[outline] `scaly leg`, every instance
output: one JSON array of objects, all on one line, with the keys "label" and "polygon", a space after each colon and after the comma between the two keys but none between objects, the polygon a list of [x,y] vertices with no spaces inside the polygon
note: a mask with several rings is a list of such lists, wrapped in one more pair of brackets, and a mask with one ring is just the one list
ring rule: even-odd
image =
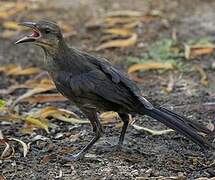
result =
[{"label": "scaly leg", "polygon": [[117,145],[117,149],[121,149],[121,147],[122,147],[125,135],[129,122],[129,118],[128,114],[120,113],[118,113],[120,117],[123,122],[123,125],[119,140]]},{"label": "scaly leg", "polygon": [[84,156],[87,152],[97,141],[102,135],[103,134],[103,130],[98,118],[96,112],[92,111],[84,111],[85,114],[90,121],[94,131],[95,131],[95,136],[81,151],[76,154],[74,154],[64,157],[63,159],[67,161],[75,160],[79,159]]}]

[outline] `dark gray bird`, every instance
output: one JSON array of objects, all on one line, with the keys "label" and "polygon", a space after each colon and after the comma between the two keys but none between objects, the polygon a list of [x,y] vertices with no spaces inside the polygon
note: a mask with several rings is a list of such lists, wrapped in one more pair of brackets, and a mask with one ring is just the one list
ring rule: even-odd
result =
[{"label": "dark gray bird", "polygon": [[86,116],[90,121],[96,136],[78,153],[67,157],[68,160],[79,158],[83,156],[103,134],[102,126],[97,116],[97,113],[103,111],[114,111],[118,113],[123,123],[122,129],[118,143],[116,147],[121,149],[129,120],[128,114],[136,114],[147,115],[161,122],[170,128],[175,130],[188,138],[203,148],[208,148],[213,146],[198,132],[209,134],[212,132],[200,124],[192,121],[182,116],[162,107],[155,107],[142,96],[136,84],[121,72],[112,66],[106,59],[97,57],[68,46],[63,39],[61,31],[58,25],[52,22],[46,21],[40,21],[38,22],[24,22],[20,25],[26,26],[32,29],[32,34],[24,37],[17,41],[16,44],[28,42],[32,42],[41,47],[45,51],[45,56],[43,66],[49,73],[55,83],[57,90],[70,100],[74,102]]}]

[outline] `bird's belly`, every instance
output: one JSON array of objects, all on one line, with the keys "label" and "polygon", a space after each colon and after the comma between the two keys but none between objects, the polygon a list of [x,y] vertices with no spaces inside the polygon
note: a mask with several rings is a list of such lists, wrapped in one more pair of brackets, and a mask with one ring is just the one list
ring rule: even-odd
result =
[{"label": "bird's belly", "polygon": [[81,109],[84,108],[93,108],[97,110],[98,111],[117,111],[118,109],[117,105],[115,103],[108,101],[101,97],[90,92],[76,92],[78,91],[73,92],[70,88],[56,84],[56,87],[59,92],[64,96],[70,100]]}]

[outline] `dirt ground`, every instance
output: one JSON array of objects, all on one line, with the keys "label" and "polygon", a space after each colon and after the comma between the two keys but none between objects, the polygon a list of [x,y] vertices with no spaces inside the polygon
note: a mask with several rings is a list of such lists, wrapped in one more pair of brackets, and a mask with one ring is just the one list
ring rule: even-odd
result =
[{"label": "dirt ground", "polygon": [[[16,152],[14,157],[8,160],[0,161],[0,175],[6,179],[36,179],[142,179],[194,179],[202,177],[210,178],[215,177],[215,153],[211,151],[202,151],[199,147],[177,133],[155,136],[138,132],[133,127],[129,127],[125,139],[124,149],[120,152],[113,152],[101,153],[101,147],[116,143],[118,139],[120,130],[113,122],[104,126],[105,134],[82,161],[61,164],[56,157],[64,151],[76,152],[93,138],[93,134],[89,125],[73,125],[63,122],[52,120],[59,126],[51,131],[48,135],[44,130],[38,130],[30,135],[22,135],[19,130],[23,123],[0,123],[3,135],[7,137],[16,137],[27,143],[32,142],[31,149],[24,158],[20,147],[16,146]],[[126,60],[128,56],[141,57],[146,48],[155,41],[171,37],[175,31],[180,42],[195,38],[208,37],[214,42],[215,32],[215,2],[211,0],[176,0],[172,1],[164,0],[153,1],[147,0],[82,0],[60,1],[48,1],[51,5],[61,7],[52,11],[45,11],[37,12],[27,16],[13,17],[17,21],[29,19],[39,19],[43,18],[64,21],[73,26],[77,34],[66,39],[70,45],[100,56],[106,57],[120,69],[127,71]],[[181,60],[188,70],[183,72],[177,70],[160,73],[156,71],[148,71],[141,74],[143,82],[138,84],[147,98],[156,104],[170,106],[176,111],[188,117],[201,122],[206,125],[211,121],[215,124],[214,112],[215,108],[215,71],[213,67],[215,53],[198,57],[192,60]],[[133,10],[140,11],[146,14],[153,11],[162,12],[162,19],[143,23],[135,29],[138,34],[137,45],[126,48],[105,49],[97,52],[92,49],[99,45],[101,32],[94,30],[87,30],[86,26],[90,20],[102,18],[108,12],[115,10]],[[30,45],[15,46],[13,42],[18,36],[9,40],[0,38],[0,62],[1,66],[12,63],[17,63],[23,66],[36,66],[37,59],[42,58],[43,52],[37,47]],[[33,108],[52,105],[80,113],[72,104],[67,101],[62,103],[30,104],[21,103],[17,106],[25,112]],[[152,119],[145,117],[135,117],[137,125],[160,130],[166,127]],[[208,87],[200,84],[200,74],[196,71],[188,71],[196,65],[203,67],[208,77]],[[0,90],[9,87],[12,83],[5,74],[0,73]],[[170,93],[166,93],[163,89],[168,84],[170,75],[177,80],[174,90]],[[41,135],[47,139],[31,142],[36,135]],[[79,134],[79,138],[73,141],[69,138]],[[64,133],[63,137],[58,137],[57,133]],[[19,78],[15,80],[22,82],[25,79]],[[15,95],[23,93],[18,91]],[[0,95],[2,99],[8,98]],[[49,155],[49,159],[44,158]]]}]

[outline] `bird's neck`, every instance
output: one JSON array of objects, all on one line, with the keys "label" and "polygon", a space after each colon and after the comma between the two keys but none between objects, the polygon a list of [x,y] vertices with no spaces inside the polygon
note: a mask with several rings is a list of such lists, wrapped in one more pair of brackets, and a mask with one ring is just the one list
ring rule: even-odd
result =
[{"label": "bird's neck", "polygon": [[67,55],[69,47],[67,45],[64,41],[65,40],[60,40],[58,46],[49,48],[43,48],[44,52],[45,52],[44,61],[44,67],[47,71],[51,72],[49,71],[54,71],[58,70],[60,66],[59,65],[60,62],[63,61],[63,60]]}]

